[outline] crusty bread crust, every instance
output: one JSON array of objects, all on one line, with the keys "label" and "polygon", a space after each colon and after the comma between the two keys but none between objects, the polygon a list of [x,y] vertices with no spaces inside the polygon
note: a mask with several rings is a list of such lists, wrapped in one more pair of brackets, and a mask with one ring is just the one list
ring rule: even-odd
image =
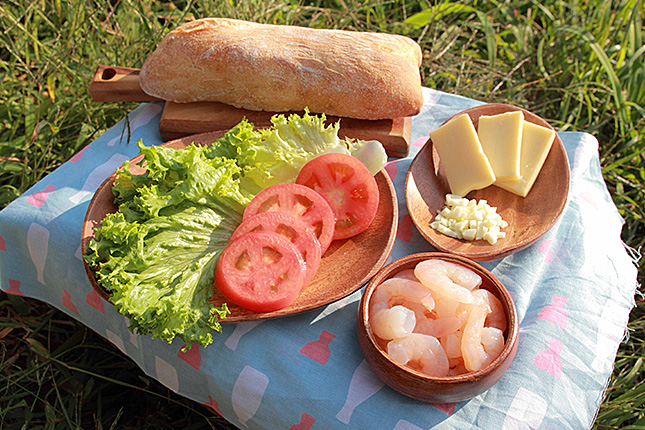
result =
[{"label": "crusty bread crust", "polygon": [[316,113],[364,119],[380,119],[410,116],[419,113],[423,102],[419,69],[422,59],[420,46],[410,38],[398,35],[263,24],[224,18],[205,18],[184,24],[168,34],[142,66],[140,77],[141,88],[149,95],[176,102],[216,101],[251,110],[277,112],[309,110]]}]

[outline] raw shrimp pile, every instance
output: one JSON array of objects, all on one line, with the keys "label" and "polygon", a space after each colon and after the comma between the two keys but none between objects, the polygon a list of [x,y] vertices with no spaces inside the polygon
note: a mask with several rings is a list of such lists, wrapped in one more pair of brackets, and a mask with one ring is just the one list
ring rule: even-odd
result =
[{"label": "raw shrimp pile", "polygon": [[421,261],[414,269],[403,270],[377,287],[372,296],[369,309],[369,322],[374,334],[387,342],[387,354],[398,363],[431,376],[450,376],[483,369],[499,356],[504,347],[504,334],[507,322],[500,300],[487,290],[478,288],[482,282],[481,277],[469,269],[453,263],[437,259]]}]

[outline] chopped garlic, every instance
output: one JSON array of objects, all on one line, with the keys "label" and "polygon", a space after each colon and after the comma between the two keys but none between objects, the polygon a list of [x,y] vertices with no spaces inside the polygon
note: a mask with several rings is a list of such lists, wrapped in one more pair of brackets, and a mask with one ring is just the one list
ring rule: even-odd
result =
[{"label": "chopped garlic", "polygon": [[446,194],[446,203],[443,209],[439,211],[434,221],[430,224],[432,228],[446,235],[451,237],[470,241],[475,240],[486,240],[490,245],[495,244],[498,239],[506,238],[506,233],[500,230],[508,226],[508,222],[502,219],[496,207],[491,207],[485,199],[479,200],[463,198],[457,195],[451,194]]}]

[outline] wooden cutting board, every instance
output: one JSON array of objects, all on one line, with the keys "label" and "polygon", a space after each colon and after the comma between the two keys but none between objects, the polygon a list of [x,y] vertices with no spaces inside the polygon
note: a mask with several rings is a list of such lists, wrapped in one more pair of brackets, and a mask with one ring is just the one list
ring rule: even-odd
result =
[{"label": "wooden cutting board", "polygon": [[[270,112],[245,110],[221,103],[213,102],[181,103],[165,101],[159,128],[162,139],[167,141],[193,134],[230,129],[245,117],[258,128],[270,127],[270,118],[276,113]],[[379,120],[364,120],[351,118],[327,117],[328,124],[340,120],[339,136],[367,140],[380,140],[389,157],[406,157],[409,152],[411,125],[411,117]],[[95,102],[135,102],[164,101],[143,92],[139,83],[139,69],[99,65],[89,85],[89,93]]]}]

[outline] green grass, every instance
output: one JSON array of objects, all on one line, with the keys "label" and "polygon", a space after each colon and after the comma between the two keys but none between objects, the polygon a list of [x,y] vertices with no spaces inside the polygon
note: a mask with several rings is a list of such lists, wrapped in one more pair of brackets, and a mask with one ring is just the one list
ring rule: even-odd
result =
[{"label": "green grass", "polygon": [[[643,1],[486,1],[320,0],[316,1],[274,0],[161,2],[125,0],[109,1],[9,0],[0,4],[0,209],[8,204],[123,117],[136,103],[102,104],[91,102],[86,87],[97,64],[139,67],[165,33],[183,21],[206,16],[224,16],[263,22],[408,34],[424,47],[423,85],[488,102],[505,102],[525,107],[547,119],[560,131],[587,131],[598,137],[604,178],[625,223],[621,238],[637,251],[645,244],[645,47],[643,29]],[[0,429],[64,429],[77,428],[164,429],[230,428],[201,405],[182,399],[144,375],[131,361],[85,327],[41,302],[0,294]],[[595,423],[595,429],[641,428],[645,427],[645,304],[641,297],[630,317],[630,339],[621,345],[610,384]],[[645,280],[642,259],[639,274],[640,284]]]}]

